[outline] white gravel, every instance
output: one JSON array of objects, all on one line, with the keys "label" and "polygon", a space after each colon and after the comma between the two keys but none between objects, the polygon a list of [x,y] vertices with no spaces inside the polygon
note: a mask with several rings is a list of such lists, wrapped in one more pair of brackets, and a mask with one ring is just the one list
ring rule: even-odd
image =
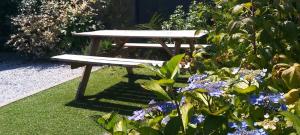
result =
[{"label": "white gravel", "polygon": [[[75,78],[82,75],[83,69],[84,68],[80,68],[71,70],[69,65],[60,64],[51,62],[34,62],[20,59],[20,57],[11,57],[12,55],[6,55],[0,54],[0,107],[21,99],[39,92],[45,90],[54,86]],[[95,67],[97,68],[92,69],[99,69],[99,67]]]}]

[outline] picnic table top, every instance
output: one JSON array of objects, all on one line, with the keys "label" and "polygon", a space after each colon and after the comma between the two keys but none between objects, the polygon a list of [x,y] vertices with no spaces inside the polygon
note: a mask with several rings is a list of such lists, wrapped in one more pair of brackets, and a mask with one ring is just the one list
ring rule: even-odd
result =
[{"label": "picnic table top", "polygon": [[196,30],[97,30],[99,31],[83,32],[77,33],[73,33],[74,36],[78,36],[95,37],[124,37],[143,38],[198,38],[202,37],[207,34],[207,31],[201,31],[196,33]]}]

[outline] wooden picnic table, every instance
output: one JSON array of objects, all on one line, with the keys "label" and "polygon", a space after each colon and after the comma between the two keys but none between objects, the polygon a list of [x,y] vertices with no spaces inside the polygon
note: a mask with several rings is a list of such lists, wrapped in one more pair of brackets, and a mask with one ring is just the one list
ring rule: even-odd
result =
[{"label": "wooden picnic table", "polygon": [[[91,38],[90,50],[89,51],[89,56],[93,56],[96,55],[97,50],[101,40],[107,38],[111,38],[115,41],[118,48],[122,48],[130,38],[145,38],[154,40],[164,48],[168,54],[173,55],[178,54],[182,43],[185,41],[190,45],[190,51],[194,50],[194,45],[197,39],[204,37],[208,33],[205,31],[201,31],[196,34],[196,30],[98,30],[100,31],[85,32],[77,33],[73,33],[74,36],[80,36],[87,37]],[[81,99],[84,97],[85,90],[88,82],[93,64],[89,64],[85,63],[86,64],[84,72],[76,94],[76,100]],[[154,61],[140,60],[132,60],[128,59],[120,60],[115,60],[115,58],[110,62],[107,58],[101,57],[97,57],[102,60],[102,62],[104,58],[106,61],[101,63],[108,64],[110,63],[115,64],[126,65],[126,63],[133,63],[134,66],[140,63],[153,63],[157,64],[162,63],[162,61],[152,62]],[[173,39],[175,42],[174,51],[165,43],[165,39]],[[127,68],[128,73],[132,73],[132,68]],[[74,59],[75,56],[68,56]],[[151,48],[150,44],[148,48]],[[93,59],[98,59],[96,58],[90,58]],[[85,57],[80,57],[83,58]]]}]

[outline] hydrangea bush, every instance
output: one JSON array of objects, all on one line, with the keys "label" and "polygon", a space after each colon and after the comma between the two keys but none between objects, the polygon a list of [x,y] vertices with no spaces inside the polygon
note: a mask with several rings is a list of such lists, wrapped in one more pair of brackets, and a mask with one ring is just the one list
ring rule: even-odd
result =
[{"label": "hydrangea bush", "polygon": [[[298,127],[299,111],[300,107],[298,102],[293,102],[293,105],[286,102],[287,97],[291,95],[282,91],[275,91],[272,87],[267,85],[271,83],[271,72],[266,69],[256,70],[251,70],[243,68],[223,68],[213,71],[207,71],[200,74],[195,74],[188,78],[186,87],[177,88],[173,86],[179,74],[179,64],[184,55],[177,55],[167,62],[160,68],[147,65],[141,65],[149,69],[157,74],[162,79],[150,81],[142,85],[146,89],[154,92],[160,100],[150,100],[148,107],[143,109],[134,111],[132,116],[122,119],[123,123],[127,123],[126,130],[111,130],[111,133],[120,132],[125,134],[144,133],[149,132],[152,134],[217,134],[240,135],[240,134],[251,135],[281,134],[294,133],[299,133]],[[298,101],[298,97],[293,101]],[[120,121],[115,123],[117,125]]]},{"label": "hydrangea bush", "polygon": [[[123,128],[104,128],[112,134],[164,134],[168,135],[183,134],[222,134],[235,135],[300,134],[300,79],[299,48],[299,31],[300,27],[299,20],[300,3],[295,0],[277,0],[273,1],[265,0],[237,1],[219,0],[211,0],[192,4],[189,13],[185,13],[180,6],[171,17],[169,21],[164,22],[163,29],[204,29],[209,30],[208,42],[213,43],[211,46],[198,49],[194,52],[191,58],[180,55],[174,57],[160,68],[147,65],[142,66],[156,73],[160,80],[153,80],[141,85],[146,89],[156,94],[158,99],[152,100],[147,107],[133,112],[133,115],[112,124],[119,125],[123,124]],[[178,88],[174,86],[180,73],[179,66],[182,59],[190,63],[191,75],[187,81],[185,87]],[[112,122],[112,117],[100,118],[103,124]]]}]

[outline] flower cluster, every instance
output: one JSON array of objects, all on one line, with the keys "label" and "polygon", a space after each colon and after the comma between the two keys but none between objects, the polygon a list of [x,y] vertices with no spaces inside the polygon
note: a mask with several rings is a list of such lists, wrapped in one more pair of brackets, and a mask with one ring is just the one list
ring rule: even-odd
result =
[{"label": "flower cluster", "polygon": [[229,127],[235,129],[235,132],[231,133],[226,134],[228,135],[267,135],[267,133],[262,129],[260,129],[248,130],[248,124],[245,122],[241,122],[240,124],[234,123],[229,123]]},{"label": "flower cluster", "polygon": [[266,107],[264,108],[269,109],[275,111],[283,110],[283,111],[287,110],[287,106],[283,103],[279,101],[284,101],[283,93],[274,94],[260,93],[258,96],[254,95],[253,94],[250,98],[250,102],[252,105],[256,105]]},{"label": "flower cluster", "polygon": [[259,122],[255,122],[254,125],[255,126],[261,126],[265,129],[268,130],[272,129],[270,130],[276,130],[276,125],[279,121],[279,118],[275,117],[271,120],[268,118],[270,117],[268,113],[264,115],[264,119],[265,118],[263,121]]},{"label": "flower cluster", "polygon": [[266,76],[267,70],[268,69],[258,70],[250,70],[242,69],[244,70],[238,69],[233,69],[233,72],[231,73],[236,74],[238,71],[240,75],[240,80],[251,82],[255,81],[259,83],[262,83],[265,76]]},{"label": "flower cluster", "polygon": [[203,115],[193,115],[191,118],[191,119],[190,123],[196,125],[201,123],[205,120],[205,116]]},{"label": "flower cluster", "polygon": [[196,74],[189,78],[189,81],[188,79],[189,85],[187,87],[180,89],[179,88],[179,92],[191,91],[197,89],[202,89],[207,90],[207,92],[210,96],[219,97],[225,92],[221,89],[226,86],[227,83],[224,81],[211,82],[210,80],[206,80],[206,78],[209,76],[206,74],[198,75]]},{"label": "flower cluster", "polygon": [[[168,114],[172,111],[176,109],[176,104],[172,102],[168,101],[169,102],[161,102],[157,103],[156,101],[152,100],[149,103],[149,108],[142,109],[140,110],[134,111],[132,116],[128,117],[129,120],[133,120],[136,121],[140,120],[144,120],[146,115],[152,112],[153,112],[157,111],[162,113],[166,115],[167,114]],[[180,100],[179,106],[181,106],[183,105],[185,101],[185,97],[182,97],[181,102]]]}]

